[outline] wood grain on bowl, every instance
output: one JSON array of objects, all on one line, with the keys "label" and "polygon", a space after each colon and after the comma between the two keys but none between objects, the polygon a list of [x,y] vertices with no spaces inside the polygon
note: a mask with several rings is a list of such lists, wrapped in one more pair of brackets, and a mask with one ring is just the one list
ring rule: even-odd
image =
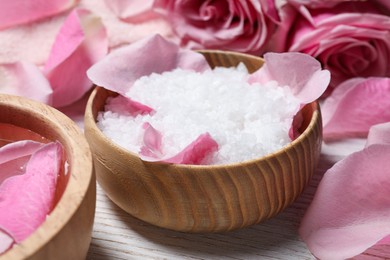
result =
[{"label": "wood grain on bowl", "polygon": [[[107,96],[117,95],[98,86],[92,93],[88,102],[85,117],[85,133],[93,154],[98,181],[110,199],[131,215],[149,223],[169,229],[188,232],[214,232],[227,231],[259,223],[277,214],[289,205],[299,196],[311,177],[318,163],[321,148],[322,130],[320,110],[316,102],[306,105],[302,111],[304,131],[298,138],[282,149],[264,157],[239,163],[224,165],[184,165],[144,162],[134,153],[128,151],[115,144],[98,129],[96,122],[98,112],[103,110]],[[211,66],[234,66],[241,61],[253,71],[263,65],[263,60],[257,57],[229,52],[202,51]]]},{"label": "wood grain on bowl", "polygon": [[[68,163],[67,174],[59,177],[57,187],[57,203],[43,224],[29,237],[2,255],[0,259],[85,259],[90,243],[95,209],[96,189],[95,176],[93,171],[92,156],[88,145],[82,133],[75,123],[58,111],[46,105],[20,97],[5,95],[0,95],[0,132],[2,131],[1,126],[6,127],[0,136],[10,139],[19,140],[24,129],[33,131],[22,137],[38,140],[42,137],[50,141],[58,140],[63,145]],[[15,132],[12,131],[13,125]]]}]

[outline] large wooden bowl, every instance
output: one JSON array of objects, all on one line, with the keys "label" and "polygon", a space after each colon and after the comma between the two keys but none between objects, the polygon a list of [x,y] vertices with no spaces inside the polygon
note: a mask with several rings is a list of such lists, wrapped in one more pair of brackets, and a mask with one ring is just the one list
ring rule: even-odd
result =
[{"label": "large wooden bowl", "polygon": [[[93,154],[95,167],[98,181],[107,194],[109,198],[126,211],[135,217],[152,224],[169,229],[188,232],[213,232],[226,231],[244,227],[258,223],[275,215],[292,203],[300,194],[310,179],[316,167],[320,154],[322,135],[321,117],[319,108],[316,102],[306,105],[302,111],[304,120],[302,128],[303,134],[284,148],[270,155],[253,160],[228,165],[208,166],[181,165],[144,162],[134,153],[128,151],[115,144],[100,131],[95,122],[99,111],[103,110],[107,97],[115,94],[102,88],[97,87],[90,96],[85,115],[85,133]],[[263,65],[263,60],[256,57],[229,52],[205,51],[203,53],[212,66],[231,66],[243,61],[251,72]]]},{"label": "large wooden bowl", "polygon": [[[95,176],[93,170],[92,156],[87,142],[78,127],[66,116],[54,109],[43,104],[18,97],[6,95],[0,95],[0,139],[13,140],[27,139],[38,140],[58,140],[64,147],[69,165],[67,174],[59,177],[57,186],[56,199],[57,203],[48,217],[44,222],[33,234],[1,256],[0,259],[85,259],[90,244],[95,209],[96,189]],[[33,131],[29,134],[25,129]]]}]

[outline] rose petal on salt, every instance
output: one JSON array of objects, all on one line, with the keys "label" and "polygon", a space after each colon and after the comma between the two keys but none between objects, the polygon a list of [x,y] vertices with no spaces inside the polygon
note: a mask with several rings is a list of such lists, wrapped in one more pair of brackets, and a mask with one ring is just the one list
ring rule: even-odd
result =
[{"label": "rose petal on salt", "polygon": [[280,86],[289,86],[295,96],[300,100],[302,104],[307,104],[312,102],[319,98],[326,89],[330,81],[330,74],[328,70],[321,70],[321,64],[315,59],[309,55],[295,52],[289,52],[287,53],[266,53],[264,56],[265,63],[261,68],[252,74],[249,80],[251,82],[256,82],[265,83],[272,80],[277,81]]},{"label": "rose petal on salt", "polygon": [[36,100],[37,101],[48,104],[50,105],[52,100],[52,90],[49,83],[37,66],[33,64],[26,61],[22,61],[18,62],[5,64],[0,64],[0,93],[21,96]]},{"label": "rose petal on salt", "polygon": [[1,230],[0,231],[0,255],[6,251],[11,248],[14,243],[14,242],[13,238],[6,233]]},{"label": "rose petal on salt", "polygon": [[346,259],[362,253],[368,248],[374,245],[390,234],[390,162],[389,158],[390,150],[390,144],[372,144],[361,151],[354,153],[337,163],[325,173],[312,202],[302,221],[299,233],[312,253],[320,259]]},{"label": "rose petal on salt", "polygon": [[16,0],[12,1],[0,1],[0,29],[6,28],[12,26],[20,24],[27,23],[40,19],[53,15],[57,14],[66,10],[70,8],[75,5],[77,1],[73,0],[58,0],[48,1],[36,0],[30,3],[26,3],[25,1]]},{"label": "rose petal on salt", "polygon": [[217,142],[213,139],[209,133],[206,133],[201,135],[187,146],[184,149],[174,156],[166,159],[160,159],[158,160],[141,156],[142,159],[146,161],[152,161],[156,162],[157,161],[169,163],[182,164],[200,164],[204,160],[207,155],[217,150],[218,146]]},{"label": "rose petal on salt", "polygon": [[191,69],[197,71],[202,71],[209,68],[207,61],[201,54],[188,50],[180,49],[178,45],[168,41],[159,35],[154,35],[125,47],[120,48],[113,51],[100,61],[93,65],[87,72],[88,77],[97,85],[118,93],[124,96],[138,78],[149,75],[153,73],[160,73],[178,68],[187,69]]},{"label": "rose petal on salt", "polygon": [[85,74],[89,67],[106,55],[108,49],[108,45],[106,32],[100,18],[94,15],[88,11],[83,9],[75,9],[68,16],[60,30],[53,45],[50,55],[45,65],[44,72],[46,76],[49,80],[53,90],[53,105],[59,107],[67,105],[72,103],[80,98],[92,87],[92,83]]},{"label": "rose petal on salt", "polygon": [[323,122],[324,128],[323,133],[325,141],[329,141],[349,137],[366,137],[371,126],[390,121],[390,78],[373,77],[369,78],[356,78],[346,81],[339,85],[325,101],[322,107]]},{"label": "rose petal on salt", "polygon": [[143,140],[144,146],[142,146],[140,150],[140,155],[148,157],[157,158],[161,156],[161,151],[162,137],[161,133],[154,128],[151,124],[147,122],[143,124],[143,128],[145,129]]},{"label": "rose petal on salt", "polygon": [[0,187],[0,229],[4,230],[14,238],[15,242],[19,243],[31,234],[35,229],[39,227],[46,218],[53,206],[53,202],[56,186],[56,180],[61,168],[63,152],[61,144],[57,142],[46,144],[32,155],[26,166],[26,170],[24,174],[11,177],[5,180]]}]

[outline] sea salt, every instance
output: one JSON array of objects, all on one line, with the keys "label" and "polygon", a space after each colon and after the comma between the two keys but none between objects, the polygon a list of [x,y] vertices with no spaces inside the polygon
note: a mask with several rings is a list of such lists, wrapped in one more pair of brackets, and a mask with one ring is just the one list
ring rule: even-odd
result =
[{"label": "sea salt", "polygon": [[244,65],[240,64],[237,68],[226,68],[218,67],[213,70],[208,70],[202,73],[179,69],[159,74],[154,73],[149,76],[145,76],[138,79],[126,95],[133,100],[153,108],[155,112],[151,114],[133,116],[126,110],[124,105],[126,98],[122,96],[108,99],[104,111],[98,115],[98,127],[110,138],[119,145],[131,151],[138,153],[142,147],[143,125],[146,121],[163,134],[162,147],[164,158],[176,155],[201,134],[209,133],[218,144],[218,151],[208,155],[204,160],[202,164],[226,164],[258,158],[273,152],[288,144],[291,140],[288,133],[292,124],[293,117],[300,105],[299,100],[293,96],[288,86],[278,86],[277,82],[271,81],[264,84],[255,83],[249,84],[248,79],[249,75]]}]

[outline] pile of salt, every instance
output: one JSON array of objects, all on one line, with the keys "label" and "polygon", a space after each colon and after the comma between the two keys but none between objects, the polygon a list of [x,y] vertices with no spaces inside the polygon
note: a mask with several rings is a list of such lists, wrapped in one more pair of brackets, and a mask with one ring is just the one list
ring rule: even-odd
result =
[{"label": "pile of salt", "polygon": [[[289,131],[291,127],[293,118],[300,106],[300,102],[291,92],[290,88],[286,86],[278,86],[277,81],[270,81],[265,84],[255,83],[248,83],[249,75],[244,65],[240,64],[237,68],[218,68],[201,72],[177,69],[159,74],[153,73],[138,79],[126,94],[126,97],[120,96],[108,99],[104,112],[100,113],[98,117],[98,126],[104,134],[123,147],[134,152],[139,152],[143,144],[144,123],[148,123],[162,133],[162,157],[173,156],[182,150],[190,143],[202,134],[209,133],[218,145],[218,150],[208,154],[201,164],[225,164],[254,159],[276,151],[290,142]],[[127,97],[154,109],[153,113],[135,115],[126,109]]]}]

